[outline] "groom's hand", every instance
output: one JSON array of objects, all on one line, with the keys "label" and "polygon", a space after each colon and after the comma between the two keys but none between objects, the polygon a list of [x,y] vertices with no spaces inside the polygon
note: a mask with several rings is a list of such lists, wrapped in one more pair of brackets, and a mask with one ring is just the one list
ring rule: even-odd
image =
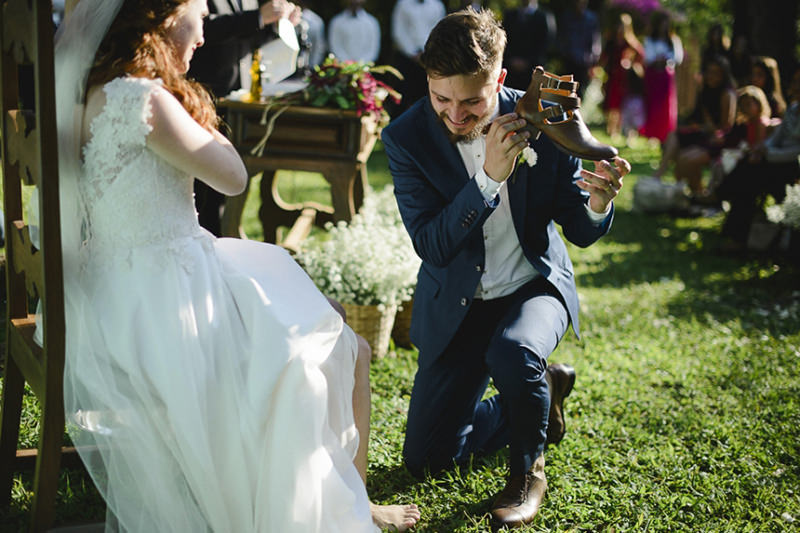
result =
[{"label": "groom's hand", "polygon": [[515,113],[510,113],[499,117],[492,122],[486,137],[486,160],[483,168],[487,175],[496,182],[504,182],[511,174],[517,157],[528,144],[529,131],[517,131],[527,123]]},{"label": "groom's hand", "polygon": [[611,201],[617,196],[623,185],[623,177],[630,172],[631,166],[626,160],[619,157],[615,157],[612,164],[607,161],[595,161],[595,173],[585,169],[580,170],[582,179],[576,182],[580,188],[590,193],[589,206],[595,213],[605,213]]}]

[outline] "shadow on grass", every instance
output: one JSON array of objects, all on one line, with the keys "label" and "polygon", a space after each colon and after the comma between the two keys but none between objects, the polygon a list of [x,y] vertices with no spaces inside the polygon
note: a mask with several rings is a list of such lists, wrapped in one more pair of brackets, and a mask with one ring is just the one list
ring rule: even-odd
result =
[{"label": "shadow on grass", "polygon": [[396,494],[404,494],[403,503],[418,503],[423,517],[415,529],[419,533],[461,531],[466,527],[477,527],[479,531],[490,531],[490,510],[497,493],[504,485],[507,472],[508,452],[506,448],[487,455],[475,455],[467,463],[453,466],[435,474],[427,474],[421,479],[416,479],[402,466],[371,468],[368,490],[373,500],[385,503],[397,503]]},{"label": "shadow on grass", "polygon": [[399,493],[405,492],[415,485],[421,482],[413,477],[403,465],[399,465],[387,466],[370,466],[367,482],[367,490],[372,500],[389,503],[393,502],[393,497]]},{"label": "shadow on grass", "polygon": [[[608,251],[599,256],[581,251],[572,254],[575,261],[589,264],[588,271],[580,274],[579,287],[618,288],[644,283],[653,283],[665,280],[679,280],[685,289],[669,303],[665,311],[678,318],[692,318],[701,323],[709,323],[709,316],[720,322],[735,319],[758,307],[768,309],[791,303],[797,297],[791,293],[800,290],[800,265],[779,254],[728,256],[714,252],[721,242],[719,231],[723,218],[722,214],[709,218],[678,218],[667,215],[649,215],[620,210],[617,214],[611,232],[602,239]],[[774,320],[758,326],[776,334],[787,334],[793,331],[793,325]]]},{"label": "shadow on grass", "polygon": [[[54,527],[76,526],[90,523],[92,524],[105,521],[106,507],[89,475],[82,469],[62,469],[59,475],[58,489],[56,497]],[[16,482],[12,491],[12,501],[10,507],[0,511],[0,532],[18,532],[27,531],[30,509],[32,504],[33,474],[30,470],[15,475]]]}]

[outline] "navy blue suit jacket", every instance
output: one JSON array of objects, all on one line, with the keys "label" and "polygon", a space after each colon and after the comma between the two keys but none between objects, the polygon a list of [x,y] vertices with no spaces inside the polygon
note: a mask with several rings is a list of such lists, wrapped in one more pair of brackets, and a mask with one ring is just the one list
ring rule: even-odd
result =
[{"label": "navy blue suit jacket", "polygon": [[[470,179],[457,148],[449,140],[427,96],[391,122],[382,133],[399,209],[416,251],[422,260],[415,296],[410,335],[420,352],[419,364],[423,366],[433,361],[449,344],[466,314],[475,294],[485,263],[485,253],[482,224],[494,210],[484,199],[474,179]],[[558,150],[544,134],[530,143],[538,156],[535,166],[520,164],[507,184],[514,226],[525,256],[540,274],[552,283],[563,297],[575,334],[579,334],[578,301],[571,260],[554,222],[560,225],[564,235],[570,242],[582,247],[592,244],[609,230],[614,211],[599,225],[592,222],[585,209],[589,195],[573,183],[580,178],[581,161]],[[503,87],[499,94],[499,111],[501,115],[512,112],[522,92]]]}]

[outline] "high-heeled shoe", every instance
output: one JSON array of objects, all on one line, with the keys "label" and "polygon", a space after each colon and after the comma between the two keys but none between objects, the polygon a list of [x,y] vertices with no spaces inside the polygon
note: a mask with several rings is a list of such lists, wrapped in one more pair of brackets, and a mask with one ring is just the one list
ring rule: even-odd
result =
[{"label": "high-heeled shoe", "polygon": [[[580,158],[590,160],[611,160],[618,154],[618,150],[611,146],[603,144],[595,139],[581,117],[579,110],[580,99],[575,92],[578,86],[571,75],[558,76],[547,72],[540,66],[536,66],[528,90],[517,103],[515,111],[529,123],[522,130],[530,130],[533,139],[537,139],[541,132],[545,133],[562,151]],[[554,104],[544,108],[543,101]]]}]

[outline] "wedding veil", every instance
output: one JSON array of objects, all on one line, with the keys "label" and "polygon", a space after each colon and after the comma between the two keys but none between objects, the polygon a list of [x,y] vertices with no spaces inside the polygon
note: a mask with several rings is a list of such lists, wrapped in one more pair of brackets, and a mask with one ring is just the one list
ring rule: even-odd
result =
[{"label": "wedding veil", "polygon": [[91,396],[75,375],[79,372],[73,359],[74,354],[88,351],[82,331],[84,327],[82,318],[88,301],[80,282],[83,252],[90,228],[79,190],[79,181],[81,173],[81,134],[87,78],[97,50],[118,12],[124,0],[80,0],[72,13],[63,20],[55,36],[55,83],[58,144],[61,240],[62,246],[64,286],[64,306],[67,347],[64,376],[64,399],[67,428],[97,486],[105,495],[105,466],[103,458],[86,451],[101,444],[96,436],[97,423],[92,426],[80,418],[91,401]]},{"label": "wedding veil", "polygon": [[55,36],[55,57],[56,113],[58,136],[61,226],[61,234],[64,270],[65,297],[68,301],[64,312],[69,317],[69,299],[76,289],[75,285],[80,267],[80,250],[89,230],[78,190],[78,180],[81,170],[80,142],[87,78],[98,48],[120,8],[124,0],[80,0],[71,14],[62,22]]}]

